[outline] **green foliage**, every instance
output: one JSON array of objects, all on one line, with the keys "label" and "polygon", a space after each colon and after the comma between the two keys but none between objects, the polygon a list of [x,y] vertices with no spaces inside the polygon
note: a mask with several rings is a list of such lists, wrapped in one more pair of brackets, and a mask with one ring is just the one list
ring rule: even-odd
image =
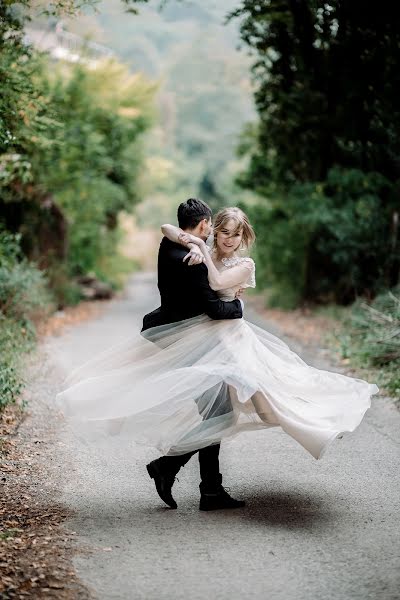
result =
[{"label": "green foliage", "polygon": [[70,268],[68,264],[62,263],[56,261],[48,265],[46,271],[51,291],[55,299],[56,306],[62,309],[63,307],[77,305],[82,299],[82,293],[81,288],[75,280],[71,276]]},{"label": "green foliage", "polygon": [[0,409],[17,398],[20,393],[23,385],[20,372],[20,358],[22,354],[28,351],[33,347],[35,336],[35,330],[31,319],[37,316],[39,312],[47,312],[51,306],[51,299],[43,273],[21,256],[20,237],[0,229],[0,345],[1,349],[0,364]]},{"label": "green foliage", "polygon": [[151,123],[151,99],[154,89],[141,76],[129,74],[126,68],[114,62],[106,62],[92,71],[79,66],[66,73],[62,69],[51,83],[50,92],[63,124],[59,144],[55,146],[49,156],[46,186],[53,190],[56,202],[62,209],[69,224],[69,245],[68,262],[71,275],[79,275],[92,270],[99,274],[98,265],[104,257],[116,251],[115,241],[118,237],[115,232],[118,214],[123,210],[130,210],[139,199],[137,179],[142,159],[140,135]]},{"label": "green foliage", "polygon": [[363,358],[368,358],[372,364],[380,366],[384,365],[393,360],[400,361],[400,288],[396,288],[378,296],[371,305],[361,301],[357,303],[353,311],[352,318],[352,323],[355,333],[362,341],[362,353]]},{"label": "green foliage", "polygon": [[352,309],[350,316],[344,323],[344,332],[341,337],[342,354],[358,366],[379,369],[380,384],[396,397],[400,397],[400,286],[378,295],[374,301],[370,304],[360,300],[356,302]]},{"label": "green foliage", "polygon": [[[22,245],[26,254],[48,270],[50,283],[54,289],[59,305],[78,300],[77,288],[69,282],[74,276],[93,271],[99,274],[104,257],[116,252],[116,229],[119,212],[131,210],[140,198],[138,179],[142,161],[141,136],[151,125],[153,116],[152,99],[156,87],[139,74],[131,74],[127,67],[112,60],[97,63],[95,68],[82,62],[77,64],[52,63],[48,57],[29,47],[22,41],[22,28],[27,15],[12,2],[2,10],[0,34],[0,79],[2,86],[0,105],[0,209],[6,228],[22,234]],[[54,2],[50,10],[74,10],[76,2]],[[22,6],[30,9],[31,1],[27,0]]]},{"label": "green foliage", "polygon": [[0,228],[0,268],[5,269],[12,269],[17,262],[21,255],[20,242],[20,235],[14,235],[4,229]]},{"label": "green foliage", "polygon": [[[92,71],[80,65],[69,68],[53,66],[51,77],[44,59],[35,73],[36,94],[46,94],[46,104],[56,119],[46,121],[45,134],[52,139],[43,138],[39,146],[35,126],[30,124],[29,139],[35,139],[34,144],[22,146],[22,133],[15,130],[12,136],[14,143],[13,151],[1,154],[3,178],[0,182],[3,200],[9,204],[21,201],[23,210],[32,212],[32,205],[25,208],[27,200],[39,204],[43,202],[43,190],[51,190],[54,199],[68,221],[70,234],[70,252],[67,258],[72,275],[94,269],[106,236],[114,228],[118,213],[122,210],[130,210],[139,199],[137,182],[142,156],[140,135],[151,123],[151,98],[155,88],[141,77],[129,74],[126,68],[114,62],[106,62]],[[27,231],[25,236],[35,237],[37,231]],[[31,246],[30,240],[26,239],[24,244]],[[22,98],[21,102],[27,102],[27,98]]]},{"label": "green foliage", "polygon": [[[138,269],[139,265],[134,259],[127,257],[117,252],[104,252],[101,259],[97,261],[96,270],[97,276],[102,280],[110,284],[114,289],[119,290],[123,288],[126,283],[127,277],[134,271]],[[121,234],[120,230],[116,230],[115,235],[116,239],[112,240],[113,248],[120,242]]]},{"label": "green foliage", "polygon": [[0,310],[6,315],[16,319],[20,319],[27,315],[33,315],[33,313],[47,304],[49,299],[49,294],[47,290],[43,273],[34,267],[29,263],[24,261],[15,265],[11,270],[0,267]]},{"label": "green foliage", "polygon": [[[8,0],[0,5],[0,208],[4,228],[0,229],[0,407],[14,400],[22,388],[19,365],[20,356],[32,347],[35,338],[33,320],[51,306],[53,296],[48,290],[50,284],[58,305],[77,302],[81,297],[78,286],[73,282],[74,276],[92,271],[117,287],[120,283],[120,274],[127,269],[126,261],[115,259],[119,242],[118,216],[121,211],[130,211],[140,197],[138,178],[142,159],[140,136],[152,123],[152,98],[156,87],[139,74],[132,75],[126,67],[115,61],[98,62],[94,67],[83,60],[78,64],[54,64],[49,57],[28,46],[23,38],[23,29],[35,4],[32,0]],[[92,3],[78,0],[55,0],[41,8],[46,15],[74,14],[79,6]],[[34,258],[41,270],[27,258]]]},{"label": "green foliage", "polygon": [[263,203],[250,206],[243,206],[247,213],[257,233],[257,240],[253,250],[253,254],[257,265],[257,284],[259,288],[268,287],[270,291],[269,302],[271,306],[280,306],[287,309],[294,308],[300,300],[305,286],[306,273],[305,256],[309,236],[305,230],[300,229],[296,220],[296,214],[282,211],[279,207],[272,204]]},{"label": "green foliage", "polygon": [[256,3],[244,0],[231,16],[241,18],[241,37],[257,57],[253,70],[256,87],[255,100],[260,121],[244,130],[238,150],[241,156],[248,156],[248,169],[237,178],[239,184],[258,193],[264,200],[251,210],[258,236],[259,273],[263,273],[264,284],[273,286],[273,301],[290,306],[306,300],[350,303],[361,293],[369,297],[399,282],[400,266],[399,205],[398,198],[400,138],[400,114],[397,89],[400,83],[398,64],[400,43],[400,14],[396,6],[387,1],[380,8],[357,1],[353,3],[312,1],[266,0]]},{"label": "green foliage", "polygon": [[2,92],[0,96],[0,195],[2,202],[21,201],[24,197],[31,198],[33,191],[32,185],[35,181],[35,165],[53,142],[53,130],[58,125],[55,121],[42,85],[38,85],[36,79],[42,68],[41,57],[22,42],[21,30],[11,28],[18,25],[11,20],[8,31],[4,26],[7,21],[3,21],[3,27],[0,31],[0,79]]},{"label": "green foliage", "polygon": [[[375,5],[357,0],[349,3],[333,0],[328,3],[322,0],[305,0],[301,2],[286,0],[265,0],[258,2],[243,0],[240,7],[231,14],[240,19],[241,37],[257,57],[253,69],[257,89],[255,97],[260,120],[257,137],[258,147],[253,155],[252,184],[261,187],[272,178],[287,185],[297,182],[324,180],[330,168],[336,164],[348,168],[356,168],[366,172],[377,171],[392,180],[399,177],[397,158],[400,148],[400,113],[397,90],[400,82],[398,64],[400,40],[400,15],[397,4],[384,0],[378,11]],[[265,161],[271,152],[275,153],[272,165]]]},{"label": "green foliage", "polygon": [[32,332],[22,324],[10,319],[6,319],[0,312],[0,343],[2,351],[0,357],[0,410],[10,403],[15,402],[23,388],[23,381],[21,377],[21,369],[20,361],[22,355],[32,349],[33,345],[33,339]]},{"label": "green foliage", "polygon": [[391,279],[393,268],[400,260],[400,251],[396,241],[396,231],[393,225],[391,209],[382,207],[382,198],[387,198],[392,192],[390,182],[378,173],[365,174],[357,170],[335,169],[330,170],[325,181],[318,184],[308,183],[294,185],[286,195],[247,208],[258,235],[256,250],[259,267],[258,281],[261,285],[273,287],[272,301],[290,308],[305,298],[327,302],[334,301],[347,303],[360,294],[366,294],[371,297],[387,286]]},{"label": "green foliage", "polygon": [[0,230],[0,313],[9,318],[19,321],[25,320],[33,316],[39,311],[50,304],[51,297],[48,291],[44,274],[25,259],[20,259],[19,237]]}]

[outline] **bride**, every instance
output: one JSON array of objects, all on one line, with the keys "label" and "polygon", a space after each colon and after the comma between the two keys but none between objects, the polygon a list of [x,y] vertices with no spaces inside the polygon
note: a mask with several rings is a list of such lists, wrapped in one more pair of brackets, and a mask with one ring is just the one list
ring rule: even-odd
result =
[{"label": "bride", "polygon": [[[73,418],[86,435],[108,434],[156,447],[164,454],[179,455],[214,444],[245,431],[275,427],[279,427],[299,443],[316,459],[320,459],[336,437],[345,432],[352,432],[360,423],[371,402],[370,397],[379,391],[377,386],[358,379],[309,366],[280,339],[244,319],[211,320],[206,314],[188,319],[154,327],[112,348],[75,371],[67,378],[64,391],[58,394],[57,401],[67,416]],[[248,252],[255,238],[253,230],[244,212],[237,208],[225,208],[215,218],[213,244],[210,250],[204,241],[172,225],[163,225],[162,232],[172,241],[187,247],[189,251],[184,258],[191,266],[203,261],[207,267],[210,285],[223,301],[232,301],[243,289],[256,286],[254,261],[242,252]]]}]

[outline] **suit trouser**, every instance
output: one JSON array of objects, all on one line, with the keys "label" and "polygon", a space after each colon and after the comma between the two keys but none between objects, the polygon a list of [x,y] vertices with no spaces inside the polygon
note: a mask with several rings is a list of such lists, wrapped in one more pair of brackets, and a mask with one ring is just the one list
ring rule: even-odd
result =
[{"label": "suit trouser", "polygon": [[[164,456],[166,467],[176,474],[182,466],[184,466],[196,452],[198,452],[200,468],[201,481],[204,488],[213,488],[221,484],[222,478],[219,471],[219,462],[220,442],[209,446],[180,455]],[[223,382],[215,386],[218,390],[218,400],[212,408],[207,410],[206,420],[226,414],[232,414],[232,406],[230,398],[228,385]],[[195,400],[199,408],[201,413],[203,405],[208,406],[208,397],[209,390]]]},{"label": "suit trouser", "polygon": [[221,482],[221,478],[219,470],[219,459],[220,443],[214,444],[201,449],[192,451],[184,454],[171,456],[165,455],[162,459],[168,469],[172,471],[175,474],[185,465],[196,452],[198,452],[200,469],[201,482],[207,486],[209,485],[213,487]]}]

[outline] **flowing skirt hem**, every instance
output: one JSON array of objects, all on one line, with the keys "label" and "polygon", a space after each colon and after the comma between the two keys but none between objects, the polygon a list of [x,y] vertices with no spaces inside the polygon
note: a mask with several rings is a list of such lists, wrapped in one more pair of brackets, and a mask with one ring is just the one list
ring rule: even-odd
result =
[{"label": "flowing skirt hem", "polygon": [[65,388],[57,397],[56,403],[74,422],[73,428],[81,438],[95,441],[105,435],[154,447],[164,454],[179,455],[217,443],[243,432],[278,427],[298,442],[317,460],[322,458],[334,440],[341,434],[353,431],[360,423],[371,404],[371,396],[379,391],[376,385],[357,379],[311,367],[278,338],[243,319],[214,321],[204,315],[184,321],[154,328],[102,354],[81,367],[68,377]]}]

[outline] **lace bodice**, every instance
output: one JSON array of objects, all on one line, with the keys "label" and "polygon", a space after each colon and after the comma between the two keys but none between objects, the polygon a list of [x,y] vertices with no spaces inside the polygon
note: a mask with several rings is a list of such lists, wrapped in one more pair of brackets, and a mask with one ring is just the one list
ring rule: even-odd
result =
[{"label": "lace bodice", "polygon": [[255,264],[252,258],[245,257],[234,256],[230,258],[226,258],[221,260],[223,267],[218,269],[221,272],[238,265],[243,265],[248,268],[249,274],[247,279],[234,287],[217,291],[219,298],[224,301],[230,301],[234,299],[235,295],[239,288],[256,287],[255,272]]}]

